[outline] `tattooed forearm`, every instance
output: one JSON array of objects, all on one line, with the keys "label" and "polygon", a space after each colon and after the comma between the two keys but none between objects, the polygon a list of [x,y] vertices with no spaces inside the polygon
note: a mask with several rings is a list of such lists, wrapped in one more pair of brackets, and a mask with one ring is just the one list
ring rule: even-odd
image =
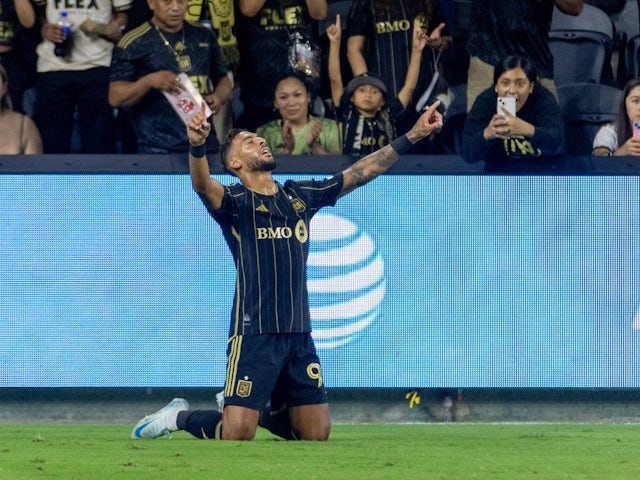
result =
[{"label": "tattooed forearm", "polygon": [[344,181],[341,196],[367,183],[386,171],[398,160],[399,155],[388,145],[381,149],[359,160],[343,172]]},{"label": "tattooed forearm", "polygon": [[343,186],[339,196],[344,195],[358,187],[365,184],[386,171],[398,160],[399,156],[398,152],[408,152],[414,144],[430,135],[443,126],[442,116],[436,109],[441,103],[437,100],[422,114],[410,131],[396,139],[390,144],[363,158],[342,172],[343,176]]}]

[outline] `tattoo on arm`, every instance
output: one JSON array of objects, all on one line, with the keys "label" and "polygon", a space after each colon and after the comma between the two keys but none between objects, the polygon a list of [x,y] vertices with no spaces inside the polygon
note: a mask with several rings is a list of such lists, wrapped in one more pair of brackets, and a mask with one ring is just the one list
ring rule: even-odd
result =
[{"label": "tattoo on arm", "polygon": [[399,155],[388,145],[359,160],[343,172],[344,180],[344,184],[341,193],[342,196],[367,183],[386,171],[398,160]]}]

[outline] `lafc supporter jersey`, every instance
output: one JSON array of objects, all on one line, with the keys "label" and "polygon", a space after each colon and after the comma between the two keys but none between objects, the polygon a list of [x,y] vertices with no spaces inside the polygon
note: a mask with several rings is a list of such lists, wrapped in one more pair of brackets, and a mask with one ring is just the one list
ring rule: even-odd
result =
[{"label": "lafc supporter jersey", "polygon": [[312,180],[300,182],[288,181],[283,186],[279,185],[276,195],[263,195],[248,189],[240,184],[227,185],[221,208],[209,212],[221,227],[236,264],[237,277],[229,336],[253,334],[311,332],[306,275],[306,264],[309,248],[309,226],[311,218],[320,208],[335,204],[343,183],[342,174],[330,178],[318,181]]},{"label": "lafc supporter jersey", "polygon": [[[184,22],[182,31],[173,33],[159,32],[151,21],[147,21],[126,34],[114,49],[110,75],[110,82],[132,82],[151,73],[163,70],[186,74],[199,92],[204,95],[208,92],[208,79],[214,84],[227,75],[226,65],[220,51],[215,33],[202,25]],[[151,89],[140,102],[131,107],[135,120],[136,131],[139,145],[163,148],[170,151],[183,152],[188,149],[188,140],[180,123],[180,119],[162,93],[156,89]],[[207,141],[207,147],[212,150],[217,149],[218,145],[217,135],[210,135]],[[173,46],[182,44],[181,54],[178,56]]]}]

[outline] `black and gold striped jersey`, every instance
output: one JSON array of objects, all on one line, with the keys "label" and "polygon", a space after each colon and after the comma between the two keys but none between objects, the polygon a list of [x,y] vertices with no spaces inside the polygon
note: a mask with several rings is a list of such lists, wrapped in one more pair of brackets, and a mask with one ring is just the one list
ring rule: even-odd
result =
[{"label": "black and gold striped jersey", "polygon": [[334,205],[342,188],[343,178],[341,174],[322,180],[288,181],[279,186],[275,195],[262,195],[239,184],[227,185],[221,208],[209,212],[221,227],[226,241],[232,253],[237,271],[235,292],[231,318],[230,335],[287,333],[311,331],[306,274],[306,265],[309,249],[309,226],[311,218],[321,207]]}]

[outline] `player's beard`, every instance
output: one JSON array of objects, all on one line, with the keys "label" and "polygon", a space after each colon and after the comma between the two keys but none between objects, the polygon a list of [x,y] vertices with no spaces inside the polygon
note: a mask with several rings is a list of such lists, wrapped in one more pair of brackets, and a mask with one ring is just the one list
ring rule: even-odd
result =
[{"label": "player's beard", "polygon": [[274,159],[264,160],[266,159],[258,158],[248,163],[248,165],[252,171],[273,171],[276,167],[276,163]]}]

